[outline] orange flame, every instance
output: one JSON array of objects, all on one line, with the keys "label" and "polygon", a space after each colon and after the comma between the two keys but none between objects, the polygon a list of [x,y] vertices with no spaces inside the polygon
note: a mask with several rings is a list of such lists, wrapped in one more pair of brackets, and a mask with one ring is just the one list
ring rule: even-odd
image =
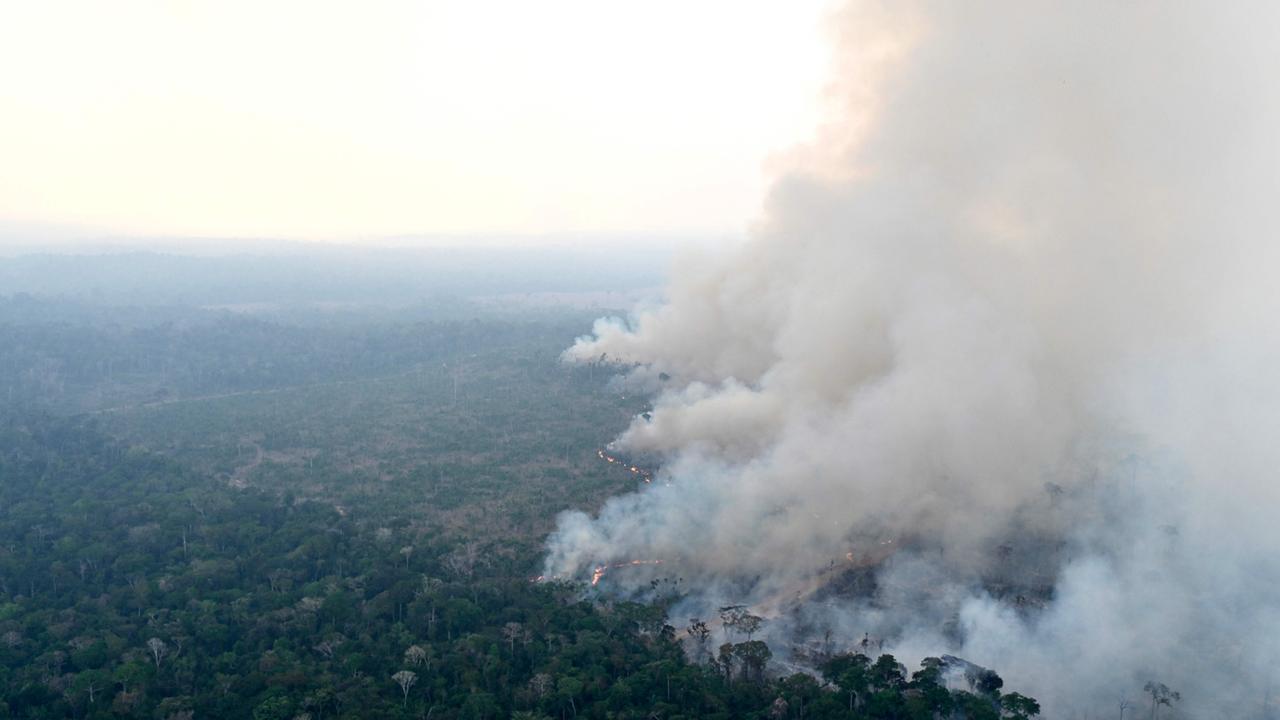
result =
[{"label": "orange flame", "polygon": [[597,456],[611,464],[619,464],[632,473],[641,476],[646,483],[652,483],[652,474],[648,471],[633,465],[629,465],[620,459],[609,455],[602,450],[597,450]]},{"label": "orange flame", "polygon": [[664,563],[660,558],[653,560],[634,560],[618,562],[613,564],[599,565],[594,568],[592,574],[591,585],[596,586],[604,575],[608,570],[630,566],[649,565],[658,565]]}]

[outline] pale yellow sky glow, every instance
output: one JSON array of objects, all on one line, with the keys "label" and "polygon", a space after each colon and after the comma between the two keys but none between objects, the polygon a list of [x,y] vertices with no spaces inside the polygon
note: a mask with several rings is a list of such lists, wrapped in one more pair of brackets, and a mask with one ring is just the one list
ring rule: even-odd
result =
[{"label": "pale yellow sky glow", "polygon": [[448,0],[355,2],[287,1],[42,0],[5,3],[0,17],[0,222],[80,225],[111,233],[339,239],[407,234],[739,233],[758,211],[769,155],[806,138],[815,124],[827,53],[820,24],[827,0],[771,1]]}]

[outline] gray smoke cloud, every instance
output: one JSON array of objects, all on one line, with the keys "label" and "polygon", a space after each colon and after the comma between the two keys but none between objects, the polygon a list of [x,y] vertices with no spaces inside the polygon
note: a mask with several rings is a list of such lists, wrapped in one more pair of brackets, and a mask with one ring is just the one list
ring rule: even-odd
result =
[{"label": "gray smoke cloud", "polygon": [[1185,693],[1177,712],[1196,717],[1272,717],[1280,631],[1280,269],[1280,6],[1269,3],[1054,3],[1017,1],[973,3],[853,2],[831,16],[836,53],[832,119],[790,157],[749,243],[723,256],[677,267],[663,305],[601,322],[565,354],[572,361],[612,360],[631,366],[626,381],[655,391],[653,413],[637,419],[615,445],[664,461],[655,483],[609,502],[596,517],[567,512],[549,542],[547,573],[582,576],[601,563],[659,557],[694,590],[681,613],[742,601],[771,617],[767,638],[778,647],[830,631],[845,640],[871,633],[907,661],[951,651],[1001,672],[1012,686],[1042,698],[1053,718],[1114,712],[1122,696],[1138,702],[1145,680],[1162,681]]}]

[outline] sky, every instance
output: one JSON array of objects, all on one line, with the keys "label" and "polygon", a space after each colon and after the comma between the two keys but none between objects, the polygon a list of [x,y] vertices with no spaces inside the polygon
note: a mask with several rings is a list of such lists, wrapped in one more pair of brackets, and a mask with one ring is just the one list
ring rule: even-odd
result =
[{"label": "sky", "polygon": [[44,0],[0,6],[0,228],[30,228],[32,233],[345,240],[414,235],[739,235],[752,222],[768,183],[770,161],[809,136],[817,122],[828,53],[822,26],[827,0],[751,2],[728,0],[617,2],[610,0],[375,0],[363,2],[228,0]]}]

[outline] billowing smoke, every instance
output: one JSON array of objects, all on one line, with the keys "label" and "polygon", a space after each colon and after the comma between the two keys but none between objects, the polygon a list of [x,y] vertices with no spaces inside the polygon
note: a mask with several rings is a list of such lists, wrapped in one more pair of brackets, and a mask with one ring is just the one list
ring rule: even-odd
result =
[{"label": "billowing smoke", "polygon": [[655,483],[608,503],[597,517],[567,513],[549,542],[548,573],[581,575],[600,563],[655,557],[694,590],[684,613],[740,601],[771,617],[767,637],[776,646],[818,638],[880,638],[906,661],[950,651],[1001,672],[1012,686],[1040,697],[1054,716],[1114,714],[1122,697],[1139,702],[1144,681],[1163,681],[1185,695],[1175,711],[1198,717],[1272,717],[1270,686],[1280,673],[1280,161],[1280,8],[1273,3],[857,2],[832,15],[836,53],[832,120],[790,157],[749,243],[719,258],[685,263],[675,273],[664,304],[624,320],[605,320],[566,354],[574,361],[626,363],[627,381],[656,391],[654,409],[616,441],[620,450],[664,459]]}]

